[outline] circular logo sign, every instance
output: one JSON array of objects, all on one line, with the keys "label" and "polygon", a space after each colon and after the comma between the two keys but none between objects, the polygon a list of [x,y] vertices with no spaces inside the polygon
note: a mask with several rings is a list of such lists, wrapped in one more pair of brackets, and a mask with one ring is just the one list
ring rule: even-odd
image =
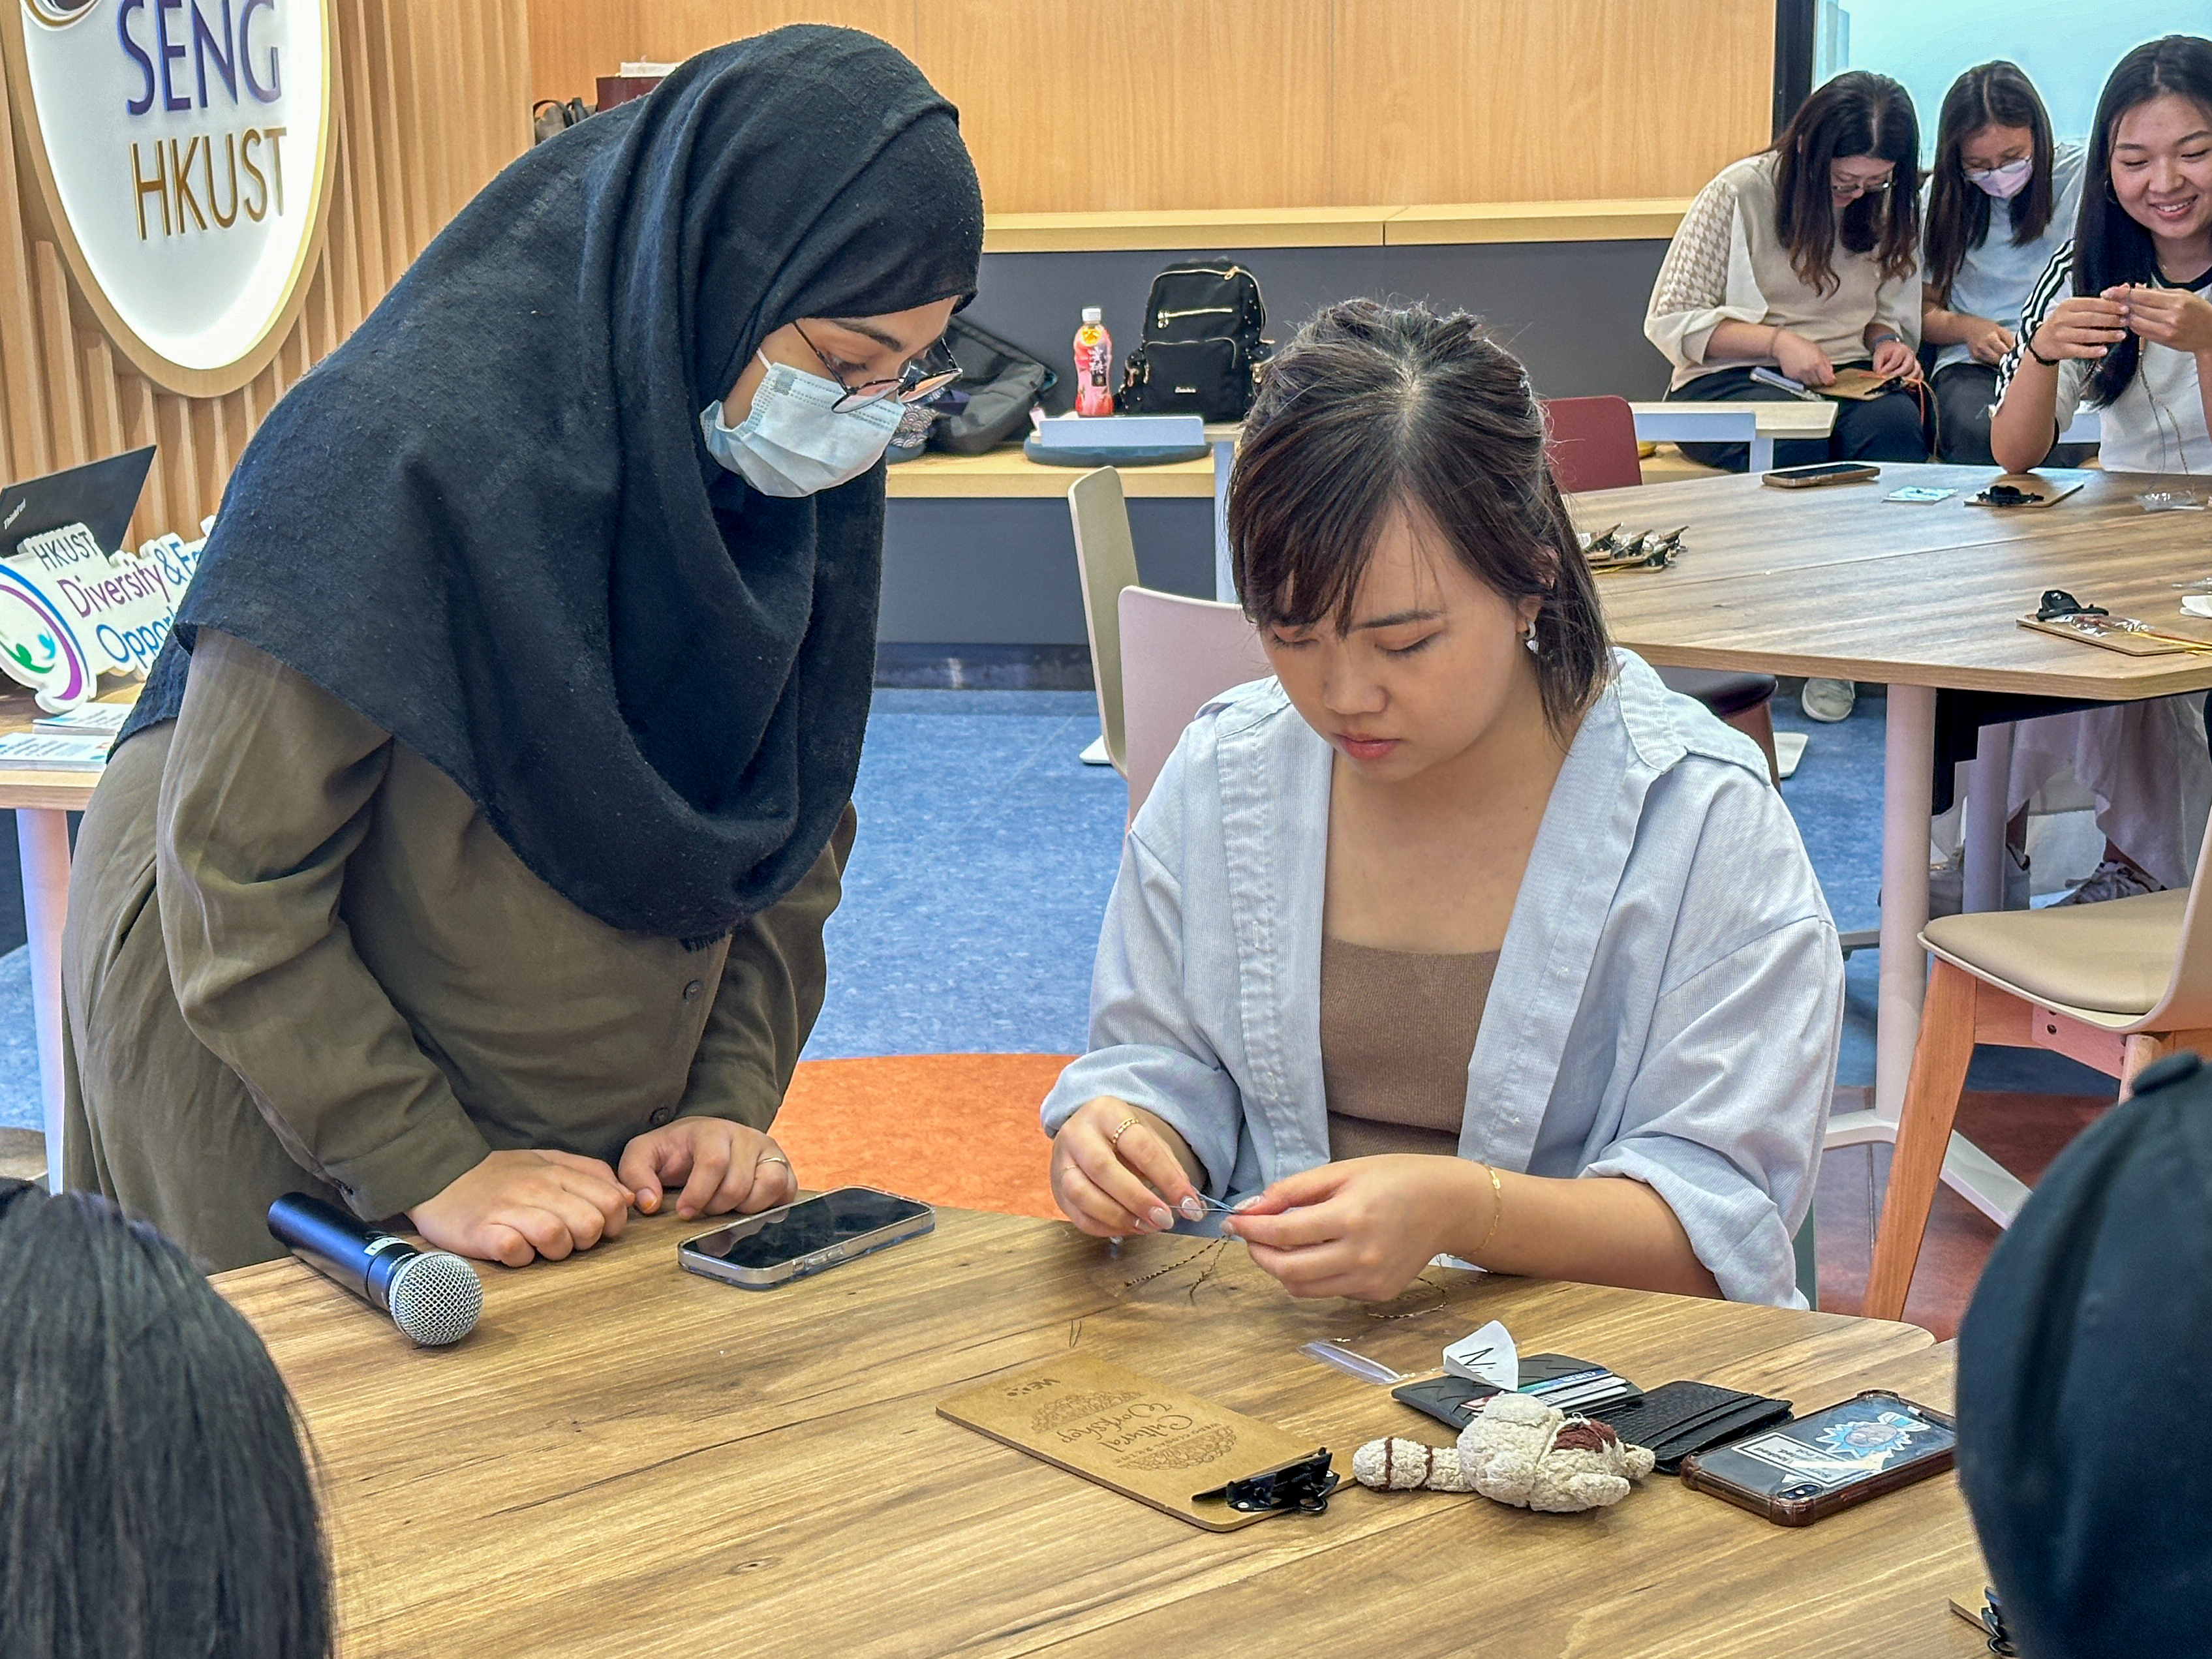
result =
[{"label": "circular logo sign", "polygon": [[53,711],[75,705],[92,694],[96,679],[73,632],[51,599],[31,581],[12,568],[0,564],[0,672],[37,691],[40,704]]},{"label": "circular logo sign", "polygon": [[19,142],[39,177],[48,222],[92,306],[125,356],[161,386],[191,395],[214,395],[243,384],[263,368],[295,319],[322,235],[332,162],[332,0],[0,0]]}]

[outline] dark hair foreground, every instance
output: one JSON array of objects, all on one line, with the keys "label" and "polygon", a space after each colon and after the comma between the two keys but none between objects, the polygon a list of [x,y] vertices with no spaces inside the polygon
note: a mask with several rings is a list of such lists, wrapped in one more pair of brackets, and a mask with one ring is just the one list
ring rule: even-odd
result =
[{"label": "dark hair foreground", "polygon": [[1246,611],[1259,625],[1300,629],[1326,620],[1343,629],[1379,532],[1393,512],[1417,508],[1473,574],[1509,601],[1540,595],[1537,667],[1547,716],[1557,730],[1577,717],[1607,680],[1611,663],[1594,585],[1547,462],[1545,419],[1520,362],[1494,342],[1476,316],[1357,299],[1322,309],[1272,362],[1248,419],[1231,482],[1227,513],[1235,585]]},{"label": "dark hair foreground", "polygon": [[1957,1470],[2014,1644],[2034,1659],[2096,1659],[2204,1653],[2207,1607],[2212,1597],[2212,1467],[2203,1455],[2206,1368],[2212,1359],[2212,1070],[2186,1052],[2144,1069],[2131,1098],[2105,1114],[2052,1164],[1992,1253],[1959,1332]]},{"label": "dark hair foreground", "polygon": [[1944,302],[1968,252],[1984,245],[1990,228],[1993,199],[1965,177],[1962,154],[1966,141],[1990,125],[2023,129],[2030,133],[2033,175],[2027,185],[2006,205],[2010,243],[2023,246],[2044,234],[2056,209],[2052,132],[2045,106],[2027,75],[2008,60],[1996,60],[1973,67],[1962,74],[1948,91],[1941,109],[1929,185],[1923,242],[1928,289]]},{"label": "dark hair foreground", "polygon": [[0,1181],[0,1653],[39,1659],[313,1659],[331,1650],[328,1578],[314,1496],[295,1435],[289,1394],[258,1337],[167,1240],[99,1198]]}]

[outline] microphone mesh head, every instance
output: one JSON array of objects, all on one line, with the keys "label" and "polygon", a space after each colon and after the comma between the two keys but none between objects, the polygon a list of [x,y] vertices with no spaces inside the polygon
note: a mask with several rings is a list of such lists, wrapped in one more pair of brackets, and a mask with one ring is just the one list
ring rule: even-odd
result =
[{"label": "microphone mesh head", "polygon": [[394,1277],[389,1293],[390,1312],[397,1327],[420,1346],[444,1346],[459,1340],[472,1329],[482,1311],[483,1292],[480,1279],[465,1260],[448,1252],[424,1252],[404,1264]]}]

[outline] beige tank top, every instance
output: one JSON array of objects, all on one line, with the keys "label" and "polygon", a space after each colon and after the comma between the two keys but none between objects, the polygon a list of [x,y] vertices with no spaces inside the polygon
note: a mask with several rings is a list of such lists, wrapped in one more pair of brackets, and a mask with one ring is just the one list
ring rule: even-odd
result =
[{"label": "beige tank top", "polygon": [[1321,960],[1320,1035],[1331,1158],[1336,1159],[1389,1153],[1456,1154],[1468,1085],[1468,1071],[1498,957],[1498,951],[1443,955],[1383,950],[1351,945],[1324,936]]}]

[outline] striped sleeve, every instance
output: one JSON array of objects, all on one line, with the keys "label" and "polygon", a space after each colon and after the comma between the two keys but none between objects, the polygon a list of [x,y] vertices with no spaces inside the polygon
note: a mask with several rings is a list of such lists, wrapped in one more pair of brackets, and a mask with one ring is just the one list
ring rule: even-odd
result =
[{"label": "striped sleeve", "polygon": [[2074,243],[2070,239],[2058,248],[2031,290],[2022,313],[2015,346],[2001,362],[1993,403],[2002,403],[2029,340],[2056,305],[2071,294]]}]

